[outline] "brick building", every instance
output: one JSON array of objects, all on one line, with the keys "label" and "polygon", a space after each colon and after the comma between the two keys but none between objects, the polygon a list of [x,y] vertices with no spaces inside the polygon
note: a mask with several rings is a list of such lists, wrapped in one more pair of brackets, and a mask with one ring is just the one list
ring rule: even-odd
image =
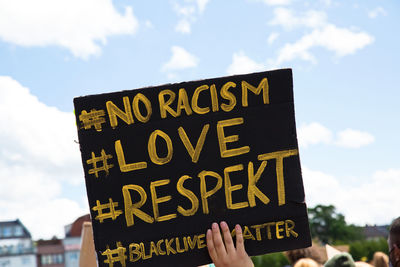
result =
[{"label": "brick building", "polygon": [[64,248],[62,240],[54,238],[50,240],[41,240],[37,241],[36,245],[37,247],[37,266],[40,267],[65,267],[64,260]]}]

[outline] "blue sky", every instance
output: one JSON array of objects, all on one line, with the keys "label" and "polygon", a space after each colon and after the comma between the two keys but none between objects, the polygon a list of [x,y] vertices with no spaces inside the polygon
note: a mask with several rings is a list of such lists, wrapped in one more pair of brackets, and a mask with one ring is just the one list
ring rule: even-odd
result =
[{"label": "blue sky", "polygon": [[335,205],[346,217],[349,222],[360,224],[384,224],[399,216],[400,169],[398,151],[400,147],[399,134],[399,50],[400,3],[394,0],[365,1],[355,0],[344,1],[332,0],[301,1],[297,0],[238,0],[232,1],[198,0],[140,1],[116,0],[62,0],[58,1],[0,0],[0,156],[0,220],[20,218],[36,238],[64,235],[62,227],[88,211],[84,182],[73,115],[73,97],[169,83],[289,67],[293,69],[296,116],[307,203],[312,206],[318,203]]}]

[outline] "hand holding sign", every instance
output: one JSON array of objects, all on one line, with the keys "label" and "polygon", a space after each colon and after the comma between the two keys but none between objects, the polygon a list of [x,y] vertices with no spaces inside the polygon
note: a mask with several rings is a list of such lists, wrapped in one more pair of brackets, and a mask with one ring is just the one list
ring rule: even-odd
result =
[{"label": "hand holding sign", "polygon": [[219,228],[217,223],[212,223],[212,230],[208,229],[207,232],[207,246],[209,254],[213,262],[216,267],[254,267],[253,263],[248,255],[245,250],[242,230],[240,226],[238,225],[235,226],[236,241],[236,248],[235,248],[229,228],[226,222],[220,222],[221,229],[223,234],[224,242],[222,240]]}]

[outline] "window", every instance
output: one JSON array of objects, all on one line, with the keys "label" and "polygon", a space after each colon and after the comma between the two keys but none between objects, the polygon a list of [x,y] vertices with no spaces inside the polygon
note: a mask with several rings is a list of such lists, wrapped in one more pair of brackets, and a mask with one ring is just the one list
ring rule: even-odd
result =
[{"label": "window", "polygon": [[72,252],[67,252],[65,255],[65,261],[69,263],[69,265],[78,266],[77,263],[78,265],[79,257],[79,251],[70,251]]},{"label": "window", "polygon": [[63,258],[63,254],[57,254],[56,257],[56,261],[55,262],[60,264],[64,262]]},{"label": "window", "polygon": [[11,237],[12,235],[12,228],[10,227],[4,227],[2,233],[3,231],[3,237]]},{"label": "window", "polygon": [[72,252],[74,253],[69,254],[69,258],[74,261],[77,261],[79,257],[79,252]]},{"label": "window", "polygon": [[4,267],[11,266],[10,260],[1,260],[0,258],[0,266]]},{"label": "window", "polygon": [[22,260],[22,264],[25,265],[30,265],[31,263],[31,261],[29,257],[23,257]]},{"label": "window", "polygon": [[48,254],[46,255],[42,255],[41,258],[41,263],[42,265],[57,264],[62,264],[63,262],[63,254]]},{"label": "window", "polygon": [[6,254],[11,254],[12,252],[12,246],[10,245],[6,245],[3,247]]},{"label": "window", "polygon": [[17,226],[14,228],[14,232],[15,236],[22,236],[23,234],[23,228],[21,226]]},{"label": "window", "polygon": [[19,243],[17,246],[17,252],[18,254],[22,254],[24,252],[24,248],[23,244]]},{"label": "window", "polygon": [[41,261],[42,265],[52,264],[50,263],[52,263],[51,256],[52,255],[42,255],[41,257]]}]

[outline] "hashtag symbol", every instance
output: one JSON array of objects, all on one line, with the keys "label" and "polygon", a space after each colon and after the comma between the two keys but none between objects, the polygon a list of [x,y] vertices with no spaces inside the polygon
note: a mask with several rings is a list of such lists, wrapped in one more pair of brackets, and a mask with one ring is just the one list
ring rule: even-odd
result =
[{"label": "hashtag symbol", "polygon": [[[114,167],[114,165],[108,163],[108,159],[112,159],[112,155],[108,154],[107,155],[103,148],[101,151],[101,155],[98,157],[97,158],[94,152],[91,153],[91,159],[89,159],[86,161],[88,165],[92,165],[93,168],[88,171],[89,174],[96,174],[94,175],[98,178],[99,177],[98,173],[101,171],[107,172],[106,173],[107,176],[109,173],[109,169],[113,167]],[[102,166],[100,166],[96,165],[100,162],[102,163]]]},{"label": "hashtag symbol", "polygon": [[107,245],[107,249],[102,253],[102,255],[107,257],[107,259],[103,262],[110,264],[107,266],[112,267],[113,267],[115,262],[120,262],[120,263],[122,267],[126,267],[126,258],[127,260],[126,252],[126,248],[122,246],[121,242],[117,242],[117,248],[111,250]]},{"label": "hashtag symbol", "polygon": [[91,129],[94,125],[94,127],[97,131],[101,131],[102,129],[102,124],[106,122],[104,117],[102,116],[105,116],[105,112],[106,111],[102,110],[91,109],[89,113],[85,110],[82,110],[81,114],[79,115],[79,119],[82,123],[85,130]]},{"label": "hashtag symbol", "polygon": [[[103,204],[101,204],[99,200],[96,200],[96,206],[92,208],[93,211],[97,211],[99,213],[98,214],[95,218],[95,219],[100,221],[102,224],[105,219],[110,219],[114,220],[120,215],[123,213],[121,210],[117,210],[114,208],[118,207],[118,202],[113,202],[112,198],[109,198],[109,203]],[[107,212],[102,212],[106,209],[110,210]]]}]

